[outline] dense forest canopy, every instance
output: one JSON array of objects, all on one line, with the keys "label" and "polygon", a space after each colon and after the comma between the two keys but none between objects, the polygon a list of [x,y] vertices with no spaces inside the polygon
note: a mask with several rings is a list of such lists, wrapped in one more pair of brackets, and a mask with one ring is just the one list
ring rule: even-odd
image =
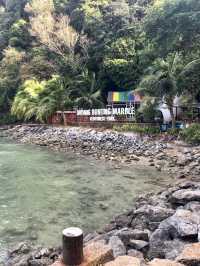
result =
[{"label": "dense forest canopy", "polygon": [[[176,95],[186,96],[191,101],[195,101],[200,94],[200,1],[196,0],[41,0],[0,0],[0,112],[3,114],[13,112],[19,119],[27,120],[35,119],[39,121],[44,121],[56,110],[70,109],[76,106],[81,108],[100,107],[106,103],[106,98],[108,90],[143,90],[152,104],[152,99],[156,102],[161,98],[172,110],[173,100]],[[144,107],[148,100],[144,101]]]}]

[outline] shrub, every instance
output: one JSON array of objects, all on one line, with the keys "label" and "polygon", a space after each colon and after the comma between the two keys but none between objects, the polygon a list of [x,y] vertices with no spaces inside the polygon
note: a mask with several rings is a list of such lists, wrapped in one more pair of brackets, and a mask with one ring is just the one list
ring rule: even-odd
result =
[{"label": "shrub", "polygon": [[200,124],[195,123],[191,125],[188,128],[184,129],[181,133],[181,138],[187,142],[193,144],[200,144]]},{"label": "shrub", "polygon": [[161,133],[160,132],[160,128],[156,127],[144,127],[144,133],[152,135],[157,134]]},{"label": "shrub", "polygon": [[16,117],[17,116],[12,115],[8,113],[6,114],[1,114],[0,117],[0,126],[5,125],[14,124],[19,121]]},{"label": "shrub", "polygon": [[161,133],[160,132],[160,129],[158,127],[154,127],[146,126],[143,127],[139,125],[133,124],[125,124],[121,126],[114,126],[113,129],[120,132],[132,132],[142,134],[148,134],[152,135]]},{"label": "shrub", "polygon": [[168,129],[167,133],[170,135],[175,136],[179,136],[179,135],[181,131],[181,129],[177,128],[172,128]]}]

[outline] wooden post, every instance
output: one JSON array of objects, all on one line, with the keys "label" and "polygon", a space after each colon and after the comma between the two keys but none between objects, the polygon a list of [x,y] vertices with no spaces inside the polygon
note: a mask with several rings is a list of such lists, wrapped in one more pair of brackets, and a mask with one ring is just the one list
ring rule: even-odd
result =
[{"label": "wooden post", "polygon": [[68,228],[64,230],[63,231],[63,261],[67,266],[71,266],[80,265],[83,261],[83,232],[81,229],[71,227],[73,228]]}]

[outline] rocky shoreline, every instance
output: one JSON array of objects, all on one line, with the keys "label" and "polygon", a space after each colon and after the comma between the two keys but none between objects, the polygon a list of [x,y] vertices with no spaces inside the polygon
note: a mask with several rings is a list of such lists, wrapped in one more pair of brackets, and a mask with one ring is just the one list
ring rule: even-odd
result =
[{"label": "rocky shoreline", "polygon": [[[110,247],[112,251],[114,264],[109,265],[121,265],[126,266],[123,262],[117,264],[116,260],[126,257],[132,264],[125,264],[131,265],[144,266],[148,265],[157,266],[179,266],[183,265],[190,266],[200,266],[200,151],[200,147],[192,147],[181,144],[167,142],[162,139],[156,140],[149,138],[142,138],[133,134],[125,134],[109,131],[103,131],[91,129],[71,128],[59,128],[47,126],[37,126],[26,125],[22,126],[17,126],[1,132],[1,135],[8,136],[22,143],[30,143],[48,147],[55,150],[65,151],[72,150],[75,152],[90,156],[94,156],[96,159],[111,160],[119,167],[119,163],[140,163],[154,166],[160,171],[165,170],[179,177],[176,184],[165,189],[157,194],[151,194],[137,199],[132,209],[126,213],[116,217],[100,232],[95,232],[85,236],[84,241],[86,246],[96,242],[101,243]],[[23,243],[13,250],[9,252],[7,260],[4,265],[9,266],[45,266],[50,265],[60,257],[61,253],[61,248],[54,248],[50,249],[42,248],[34,248],[31,244]],[[138,262],[134,264],[131,258]]]},{"label": "rocky shoreline", "polygon": [[[84,241],[86,246],[96,242],[109,246],[113,253],[113,261],[126,256],[130,263],[137,260],[137,264],[110,264],[114,265],[161,266],[200,266],[200,185],[199,180],[193,181],[192,180],[179,183],[155,195],[154,194],[138,198],[134,207],[128,212],[116,217],[100,232],[95,232],[85,236]],[[61,248],[54,248],[50,249],[44,248],[34,248],[30,245],[26,243],[22,243],[8,254],[8,259],[5,264],[7,266],[46,266],[50,265],[60,257],[61,253]]]},{"label": "rocky shoreline", "polygon": [[175,175],[179,178],[191,177],[198,177],[200,173],[200,147],[187,145],[176,141],[169,141],[165,137],[157,139],[154,139],[150,137],[142,137],[138,135],[130,133],[120,133],[109,130],[100,130],[84,128],[72,127],[65,128],[42,125],[19,125],[9,129],[0,131],[2,136],[8,136],[19,142],[34,144],[41,146],[46,146],[54,150],[66,152],[67,151],[71,151],[88,156],[91,156],[97,159],[111,161],[115,163],[116,169],[121,164],[131,164],[131,163],[147,165],[156,167],[160,171],[164,170]]}]

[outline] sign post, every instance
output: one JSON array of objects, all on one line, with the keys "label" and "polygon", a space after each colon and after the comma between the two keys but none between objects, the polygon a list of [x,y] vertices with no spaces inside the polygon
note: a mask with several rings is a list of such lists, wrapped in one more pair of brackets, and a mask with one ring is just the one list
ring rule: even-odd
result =
[{"label": "sign post", "polygon": [[122,107],[108,107],[104,109],[95,109],[81,110],[77,110],[77,117],[85,117],[83,116],[89,117],[89,122],[113,122],[121,120],[125,120],[129,121],[130,120],[134,121],[135,119],[135,107],[132,105],[128,106]]}]

